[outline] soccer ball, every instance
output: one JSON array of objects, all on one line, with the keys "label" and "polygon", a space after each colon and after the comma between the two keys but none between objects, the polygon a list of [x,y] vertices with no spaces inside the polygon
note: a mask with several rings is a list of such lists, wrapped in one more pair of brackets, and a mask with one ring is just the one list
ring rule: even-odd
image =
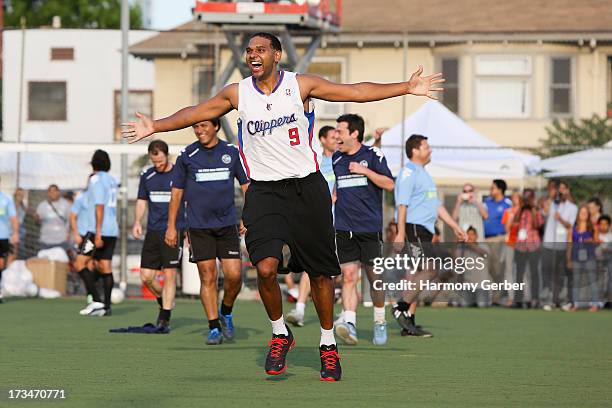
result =
[{"label": "soccer ball", "polygon": [[31,282],[29,283],[28,283],[25,289],[26,295],[28,297],[37,297],[38,295],[38,286],[32,282]]},{"label": "soccer ball", "polygon": [[113,288],[111,294],[111,303],[113,304],[117,304],[121,303],[125,299],[125,295],[124,291],[119,288]]}]

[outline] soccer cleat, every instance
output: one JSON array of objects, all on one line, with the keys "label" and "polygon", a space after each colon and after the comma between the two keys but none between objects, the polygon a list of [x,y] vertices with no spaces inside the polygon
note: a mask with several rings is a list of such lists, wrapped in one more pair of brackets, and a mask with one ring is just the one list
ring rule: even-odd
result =
[{"label": "soccer cleat", "polygon": [[162,330],[166,332],[169,332],[170,330],[170,323],[168,320],[162,319],[158,319],[156,327],[164,329]]},{"label": "soccer cleat", "polygon": [[401,336],[419,337],[424,338],[429,338],[434,337],[432,333],[421,328],[419,328],[413,325],[407,329],[402,329],[401,334]]},{"label": "soccer cleat", "polygon": [[96,309],[91,312],[88,316],[95,316],[100,317],[104,316],[110,315],[110,312],[103,308],[99,309]]},{"label": "soccer cleat", "polygon": [[112,309],[108,308],[109,309],[104,309],[104,315],[102,316],[109,317],[107,316],[112,316]]},{"label": "soccer cleat", "polygon": [[375,322],[374,324],[373,337],[373,344],[376,345],[383,345],[387,343],[387,326],[386,322]]},{"label": "soccer cleat", "polygon": [[396,306],[392,308],[392,313],[396,321],[402,329],[403,330],[411,330],[415,327],[414,326],[407,311],[402,311]]},{"label": "soccer cleat", "polygon": [[320,355],[321,363],[320,380],[332,382],[340,380],[342,372],[340,364],[340,357],[338,353],[337,347],[334,343],[334,345],[320,345]]},{"label": "soccer cleat", "polygon": [[219,320],[222,328],[222,332],[223,336],[226,340],[234,340],[234,330],[233,317],[231,314],[227,315],[224,315],[219,312]]},{"label": "soccer cleat", "polygon": [[211,329],[207,338],[206,343],[208,345],[219,345],[223,343],[223,335],[221,331],[217,328],[212,328],[214,329]]},{"label": "soccer cleat", "polygon": [[265,366],[265,370],[268,375],[278,375],[284,373],[287,367],[286,360],[286,354],[295,346],[295,341],[292,333],[288,326],[286,326],[289,335],[279,335],[273,334],[272,338],[268,344],[269,348],[269,351],[266,358]]},{"label": "soccer cleat", "polygon": [[333,323],[334,327],[340,324],[345,322],[343,313],[340,313],[337,318]]},{"label": "soccer cleat", "polygon": [[[99,309],[104,309],[104,303],[98,302],[90,302],[84,309],[80,310],[79,314],[84,316],[91,315],[93,314],[91,313]],[[97,314],[95,315],[100,315],[98,314]]]},{"label": "soccer cleat", "polygon": [[299,313],[298,313],[296,309],[293,309],[287,316],[285,320],[294,326],[299,327],[303,327],[304,325],[304,315]]},{"label": "soccer cleat", "polygon": [[348,345],[356,345],[358,341],[356,327],[352,323],[344,322],[336,325],[335,330],[336,335],[341,339]]}]

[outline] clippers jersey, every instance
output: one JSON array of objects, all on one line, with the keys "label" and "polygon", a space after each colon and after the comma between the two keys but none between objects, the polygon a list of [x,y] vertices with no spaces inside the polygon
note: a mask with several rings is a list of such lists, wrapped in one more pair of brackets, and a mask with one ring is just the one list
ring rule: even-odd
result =
[{"label": "clippers jersey", "polygon": [[272,93],[268,96],[257,87],[255,78],[247,77],[239,82],[239,106],[238,137],[241,157],[249,178],[256,181],[275,181],[291,178],[301,178],[319,170],[320,146],[317,140],[313,142],[314,110],[305,113],[295,72],[279,71],[279,80]]}]

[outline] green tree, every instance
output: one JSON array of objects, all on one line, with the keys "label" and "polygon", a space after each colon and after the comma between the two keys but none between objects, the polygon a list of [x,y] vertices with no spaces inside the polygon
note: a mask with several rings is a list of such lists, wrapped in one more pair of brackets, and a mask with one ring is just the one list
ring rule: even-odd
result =
[{"label": "green tree", "polygon": [[[116,29],[120,28],[121,10],[121,0],[12,0],[5,13],[5,26],[15,28],[20,27],[20,20],[22,16],[26,16],[26,24],[28,28],[46,26],[50,26],[54,16],[60,16],[62,27],[67,28],[97,28]],[[135,29],[142,28],[142,13],[139,5],[130,6],[130,28]]]},{"label": "green tree", "polygon": [[[612,118],[603,118],[595,114],[592,118],[576,121],[572,119],[564,120],[554,120],[552,124],[546,128],[547,138],[542,140],[542,147],[536,152],[543,158],[553,157],[596,147],[602,146],[612,140]],[[612,182],[608,179],[599,179],[576,177],[572,177],[563,180],[568,182],[573,195],[578,202],[583,202],[594,196],[612,199]]]}]

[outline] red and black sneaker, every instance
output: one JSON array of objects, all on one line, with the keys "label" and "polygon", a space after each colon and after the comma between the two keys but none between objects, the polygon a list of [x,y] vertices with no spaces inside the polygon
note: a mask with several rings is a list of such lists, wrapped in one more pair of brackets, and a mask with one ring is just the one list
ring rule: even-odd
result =
[{"label": "red and black sneaker", "polygon": [[333,345],[324,345],[320,346],[320,356],[321,362],[320,381],[340,381],[342,372],[340,364],[340,357],[336,345]]},{"label": "red and black sneaker", "polygon": [[286,354],[295,346],[295,341],[292,333],[288,326],[287,326],[288,335],[279,335],[273,334],[272,338],[268,345],[270,348],[266,358],[265,367],[266,373],[269,375],[278,375],[284,373],[286,369]]}]

